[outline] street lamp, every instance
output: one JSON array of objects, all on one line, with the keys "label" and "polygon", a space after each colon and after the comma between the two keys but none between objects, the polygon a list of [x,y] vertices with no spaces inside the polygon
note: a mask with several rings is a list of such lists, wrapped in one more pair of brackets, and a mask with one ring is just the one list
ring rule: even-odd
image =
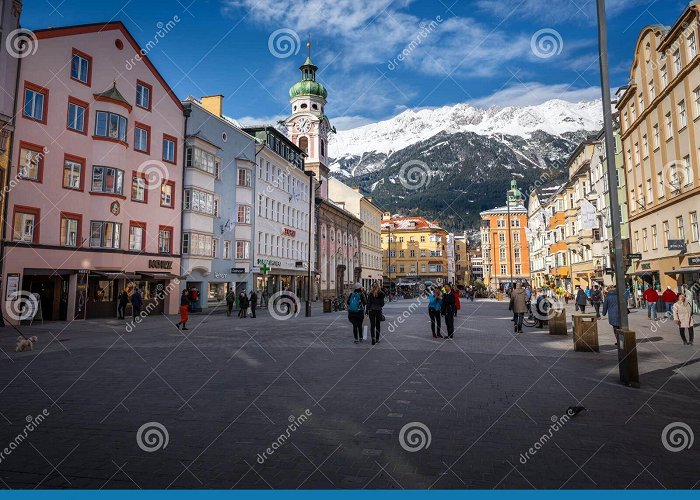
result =
[{"label": "street lamp", "polygon": [[311,288],[312,286],[311,275],[312,236],[313,214],[313,201],[314,197],[313,184],[313,180],[315,175],[314,171],[306,170],[305,173],[309,178],[309,208],[308,231],[308,246],[307,257],[308,261],[307,278],[306,303],[305,308],[305,317],[311,317]]}]

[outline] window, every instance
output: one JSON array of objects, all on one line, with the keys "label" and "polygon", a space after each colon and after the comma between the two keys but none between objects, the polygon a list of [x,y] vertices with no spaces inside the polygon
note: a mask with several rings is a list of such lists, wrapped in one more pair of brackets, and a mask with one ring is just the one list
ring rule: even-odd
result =
[{"label": "window", "polygon": [[[223,251],[223,259],[230,260],[231,258],[231,241],[227,240],[224,240]],[[260,241],[259,244],[260,246]]]},{"label": "window", "polygon": [[505,260],[506,258],[506,249],[504,248],[500,248],[499,251],[499,259],[501,260]]},{"label": "window", "polygon": [[647,135],[645,134],[642,139],[642,145],[643,157],[646,158],[649,156],[649,147]]},{"label": "window", "polygon": [[696,37],[695,33],[691,33],[687,38],[688,46],[688,51],[689,59],[692,59],[697,53],[697,48]]},{"label": "window", "polygon": [[45,88],[26,82],[25,81],[24,94],[23,116],[27,118],[41,122],[45,124],[47,120],[48,102],[49,90]]},{"label": "window", "polygon": [[674,63],[675,75],[673,76],[676,76],[681,72],[682,68],[680,49],[677,49],[673,54],[673,59]]},{"label": "window", "polygon": [[158,249],[159,253],[164,254],[172,254],[172,241],[173,229],[172,227],[160,226],[159,230],[158,245]]},{"label": "window", "polygon": [[649,87],[649,93],[650,101],[653,101],[655,98],[655,86],[654,81],[652,78],[649,82],[648,89]]},{"label": "window", "polygon": [[196,147],[188,147],[186,151],[186,167],[191,168],[196,168],[213,175],[219,179],[220,159],[213,154]]},{"label": "window", "polygon": [[667,86],[668,82],[668,72],[667,67],[665,64],[661,69],[661,73],[662,87],[664,88]]},{"label": "window", "polygon": [[686,104],[685,100],[683,100],[678,103],[678,113],[679,117],[680,127],[681,130],[687,126],[687,113]]},{"label": "window", "polygon": [[71,79],[78,81],[89,86],[91,79],[91,68],[92,58],[86,54],[74,48],[72,52],[71,69]]},{"label": "window", "polygon": [[653,202],[653,195],[652,180],[647,178],[646,182],[647,198],[647,202],[650,206]]},{"label": "window", "polygon": [[420,236],[420,242],[425,242],[426,240],[425,241],[425,236]]},{"label": "window", "polygon": [[120,244],[121,224],[107,221],[91,221],[90,246],[94,248],[120,248]]},{"label": "window", "polygon": [[237,172],[237,186],[251,187],[251,173],[249,169],[239,168]]},{"label": "window", "polygon": [[161,185],[161,200],[160,205],[161,207],[174,208],[174,197],[175,183],[172,181],[164,181]]},{"label": "window", "polygon": [[518,243],[520,239],[519,237],[520,233],[518,232],[514,232],[513,235],[513,241],[517,243]]},{"label": "window", "polygon": [[642,228],[642,240],[643,246],[642,248],[644,252],[648,251],[648,232],[646,228]]},{"label": "window", "polygon": [[43,174],[44,155],[43,153],[44,149],[40,146],[24,142],[20,142],[20,147],[18,163],[18,176],[25,179],[41,182]]},{"label": "window", "polygon": [[631,122],[633,123],[636,119],[636,110],[634,102],[631,102],[630,105],[630,114]]},{"label": "window", "polygon": [[251,224],[251,212],[252,208],[248,205],[238,205],[237,210],[237,222],[240,224]]},{"label": "window", "polygon": [[177,147],[176,145],[178,140],[174,137],[165,135],[163,136],[162,147],[163,148],[162,155],[162,160],[171,163],[175,163],[175,156]]},{"label": "window", "polygon": [[214,237],[212,240],[212,252],[211,257],[215,258],[217,257],[218,243],[218,238]]},{"label": "window", "polygon": [[19,206],[15,206],[13,229],[13,241],[21,241],[29,243],[38,243],[39,239],[39,227],[40,214],[39,209]]},{"label": "window", "polygon": [[425,249],[421,249],[420,252],[420,256],[422,257],[426,257],[426,251]]},{"label": "window", "polygon": [[684,170],[684,174],[685,186],[690,186],[693,182],[693,172],[689,154],[688,156],[687,154],[683,159]]},{"label": "window", "polygon": [[639,104],[639,110],[640,114],[644,111],[645,107],[644,98],[643,92],[640,92],[638,96]]},{"label": "window", "polygon": [[658,247],[658,241],[657,226],[652,224],[651,228],[652,248],[655,251]]},{"label": "window", "polygon": [[502,275],[506,275],[507,273],[507,269],[505,264],[501,264],[500,267],[500,274]]},{"label": "window", "polygon": [[131,222],[129,228],[129,251],[141,251],[145,249],[144,242],[145,244],[145,223],[135,222]]},{"label": "window", "polygon": [[214,194],[189,188],[184,190],[183,209],[185,210],[197,212],[213,216],[217,216],[217,199]]},{"label": "window", "polygon": [[134,149],[137,151],[143,152],[150,155],[150,127],[144,124],[136,123],[134,129]]},{"label": "window", "polygon": [[249,259],[250,241],[238,240],[236,243],[236,259]]},{"label": "window", "polygon": [[654,148],[655,150],[659,148],[660,146],[660,131],[659,126],[660,125],[656,124],[653,127],[653,131],[654,137],[653,142],[654,140]]},{"label": "window", "polygon": [[80,236],[81,216],[76,214],[61,213],[60,240],[60,246],[76,247],[81,244]]},{"label": "window", "polygon": [[80,159],[76,157],[72,157],[66,156],[64,160],[63,183],[63,188],[78,190],[83,190],[82,177],[82,172],[85,159]]},{"label": "window", "polygon": [[668,242],[670,238],[670,231],[669,222],[667,221],[663,221],[662,225],[663,231],[663,242],[664,248],[668,248]]},{"label": "window", "polygon": [[152,86],[141,81],[137,80],[136,89],[136,97],[135,102],[138,107],[151,111],[151,102]]},{"label": "window", "polygon": [[83,134],[87,134],[86,120],[88,107],[88,103],[69,97],[68,104],[67,129],[79,132]]},{"label": "window", "polygon": [[699,87],[694,90],[695,114],[695,118],[699,118],[700,116],[700,87]]},{"label": "window", "polygon": [[208,234],[192,233],[183,233],[182,242],[182,253],[185,254],[207,257],[211,257],[212,253],[212,246],[213,236]]},{"label": "window", "polygon": [[698,242],[700,239],[700,232],[698,222],[698,212],[690,212],[691,232],[691,242]]},{"label": "window", "polygon": [[123,171],[115,168],[102,166],[93,166],[92,181],[91,191],[96,193],[123,194]]},{"label": "window", "polygon": [[147,203],[147,189],[146,178],[135,171],[132,178],[131,195],[131,200],[138,202]]},{"label": "window", "polygon": [[123,142],[126,143],[127,119],[120,115],[114,113],[102,111],[97,111],[96,113],[95,136]]},{"label": "window", "polygon": [[679,240],[685,240],[685,236],[684,223],[683,216],[678,216],[676,219],[677,235]]},{"label": "window", "polygon": [[515,274],[518,275],[522,274],[521,269],[521,264],[515,264],[514,266]]},{"label": "window", "polygon": [[635,252],[639,252],[640,251],[639,238],[639,233],[640,232],[636,231],[634,233],[634,250]]},{"label": "window", "polygon": [[673,124],[672,117],[671,113],[667,113],[665,116],[666,120],[666,124],[667,140],[670,140],[673,136]]}]

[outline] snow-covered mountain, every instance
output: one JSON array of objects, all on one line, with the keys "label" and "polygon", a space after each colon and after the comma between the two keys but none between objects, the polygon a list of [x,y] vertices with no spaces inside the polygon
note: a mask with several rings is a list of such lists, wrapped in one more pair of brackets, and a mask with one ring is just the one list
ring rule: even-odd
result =
[{"label": "snow-covered mountain", "polygon": [[567,175],[565,160],[580,142],[602,128],[602,106],[600,101],[572,103],[560,100],[552,100],[536,106],[477,108],[466,103],[432,109],[408,110],[388,120],[336,133],[329,146],[332,174],[350,184],[360,185],[383,210],[424,215],[435,219],[449,229],[465,229],[478,226],[478,212],[501,204],[511,178],[516,178],[524,192],[533,186],[563,181]]},{"label": "snow-covered mountain", "polygon": [[460,104],[429,109],[407,110],[390,119],[337,133],[331,140],[328,151],[335,160],[331,165],[331,171],[351,176],[382,167],[368,158],[369,163],[358,171],[348,171],[348,162],[355,165],[353,158],[376,154],[389,156],[393,153],[443,132],[450,134],[461,132],[472,132],[479,135],[493,136],[498,141],[504,136],[516,136],[528,139],[538,130],[557,137],[569,132],[591,131],[599,129],[602,125],[601,100],[573,103],[561,100],[551,100],[539,105],[479,108],[466,104]]}]

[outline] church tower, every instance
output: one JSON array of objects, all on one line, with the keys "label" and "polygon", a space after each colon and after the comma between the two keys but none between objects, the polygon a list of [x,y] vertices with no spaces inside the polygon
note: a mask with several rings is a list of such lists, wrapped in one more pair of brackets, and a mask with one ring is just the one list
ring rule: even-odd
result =
[{"label": "church tower", "polygon": [[307,43],[307,57],[304,64],[300,66],[301,80],[295,83],[289,91],[291,110],[292,114],[285,121],[289,137],[296,145],[306,153],[305,168],[312,171],[316,174],[316,179],[322,181],[319,192],[322,198],[328,199],[328,179],[329,175],[328,160],[328,138],[334,131],[324,111],[327,96],[327,92],[323,85],[316,81],[316,72],[319,68],[313,64],[311,58],[311,44],[310,39]]}]

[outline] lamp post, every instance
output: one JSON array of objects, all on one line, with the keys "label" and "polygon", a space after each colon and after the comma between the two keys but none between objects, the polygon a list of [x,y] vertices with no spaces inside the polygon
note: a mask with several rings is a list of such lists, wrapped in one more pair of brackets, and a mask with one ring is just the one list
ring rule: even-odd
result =
[{"label": "lamp post", "polygon": [[313,200],[314,196],[313,185],[313,179],[315,175],[314,171],[306,170],[305,173],[309,178],[309,208],[308,231],[308,242],[307,257],[308,261],[306,298],[305,315],[307,317],[311,317],[311,289],[312,285],[311,276],[312,236],[313,214]]},{"label": "lamp post", "polygon": [[388,264],[387,273],[389,280],[389,301],[393,300],[392,299],[391,286],[392,282],[391,275],[391,244],[392,240],[391,231],[392,224],[389,220],[388,227],[389,232],[388,241]]},{"label": "lamp post", "polygon": [[508,259],[510,279],[509,290],[514,287],[513,278],[512,248],[511,227],[510,204],[510,195],[507,198],[507,231],[508,239],[507,243],[508,255]]}]

